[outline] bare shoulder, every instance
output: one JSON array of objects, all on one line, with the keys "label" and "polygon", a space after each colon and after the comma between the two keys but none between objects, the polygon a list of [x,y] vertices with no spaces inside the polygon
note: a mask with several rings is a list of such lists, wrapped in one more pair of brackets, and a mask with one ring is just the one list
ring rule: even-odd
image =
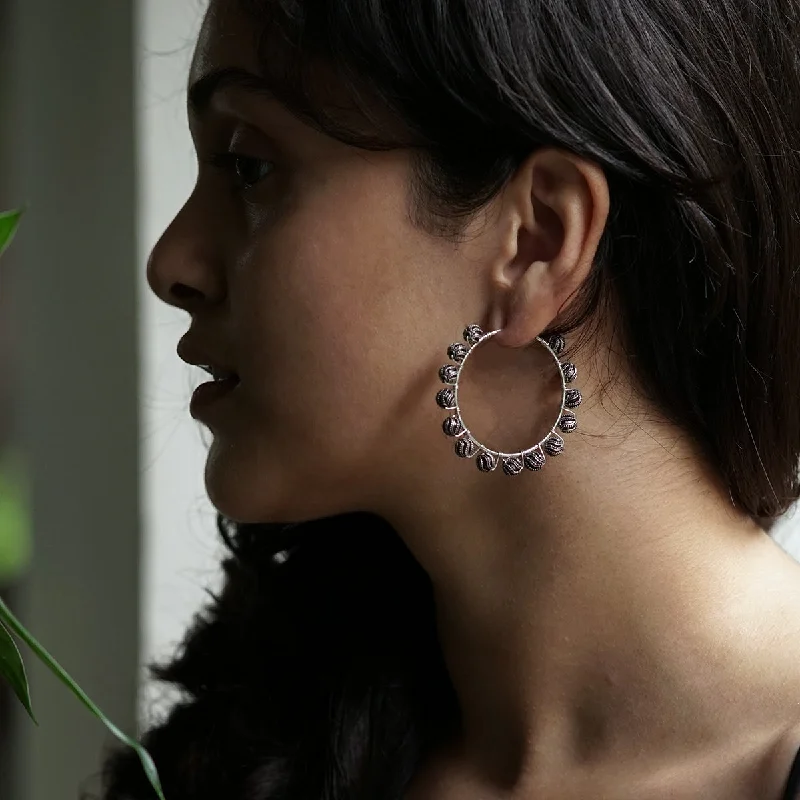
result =
[{"label": "bare shoulder", "polygon": [[[746,736],[737,743],[719,747],[694,759],[665,767],[651,776],[649,781],[642,780],[637,784],[631,782],[629,789],[635,790],[628,794],[617,794],[613,796],[641,800],[695,800],[701,796],[705,800],[784,800],[787,780],[800,746],[800,722],[782,730]],[[800,800],[800,792],[790,800]]]},{"label": "bare shoulder", "polygon": [[[640,776],[638,782],[631,780],[626,788],[631,790],[629,794],[617,791],[613,796],[633,800],[695,800],[701,796],[705,800],[784,800],[787,780],[800,748],[800,722],[781,729],[746,735],[736,744],[715,747],[713,751],[698,753],[696,758],[665,766],[648,777]],[[800,790],[796,796],[785,800],[800,800]]]}]

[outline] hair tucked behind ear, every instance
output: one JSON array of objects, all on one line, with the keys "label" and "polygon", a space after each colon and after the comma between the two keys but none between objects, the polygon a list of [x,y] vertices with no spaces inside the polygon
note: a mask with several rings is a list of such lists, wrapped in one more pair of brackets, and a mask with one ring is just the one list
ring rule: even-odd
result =
[{"label": "hair tucked behind ear", "polygon": [[[773,518],[797,498],[800,451],[800,298],[796,275],[800,265],[800,90],[798,0],[246,0],[228,0],[252,17],[266,75],[277,98],[304,120],[347,143],[371,149],[411,148],[415,156],[412,218],[429,230],[457,239],[472,216],[504,186],[522,160],[538,147],[556,145],[596,162],[605,170],[611,193],[611,211],[591,275],[564,331],[617,308],[628,357],[643,391],[702,445],[736,504],[754,517]],[[224,594],[190,634],[181,655],[158,675],[187,689],[189,699],[146,739],[164,776],[168,800],[398,800],[426,749],[458,723],[458,708],[437,645],[430,585],[395,533],[378,518],[358,514],[288,528],[242,525],[232,536]],[[109,763],[107,800],[151,798],[135,755],[122,753]],[[356,123],[325,105],[331,93],[314,81],[328,74],[363,113]],[[284,564],[273,560],[287,539],[291,554]]]}]

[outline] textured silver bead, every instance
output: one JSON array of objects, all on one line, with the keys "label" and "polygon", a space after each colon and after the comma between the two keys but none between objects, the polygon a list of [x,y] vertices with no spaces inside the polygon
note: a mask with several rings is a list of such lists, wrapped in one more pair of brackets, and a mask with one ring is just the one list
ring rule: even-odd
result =
[{"label": "textured silver bead", "polygon": [[475,453],[477,448],[474,442],[467,436],[465,436],[457,441],[455,448],[456,455],[462,458],[471,458]]},{"label": "textured silver bead", "polygon": [[[478,324],[469,324],[463,330],[464,343],[458,342],[451,343],[446,351],[452,363],[439,367],[439,378],[446,386],[438,391],[436,397],[437,405],[452,413],[442,422],[442,429],[447,436],[455,438],[454,447],[456,455],[462,459],[475,456],[476,466],[481,472],[492,472],[500,465],[506,475],[520,474],[524,470],[538,471],[546,465],[547,457],[555,457],[563,452],[565,445],[564,438],[552,431],[544,441],[522,454],[514,455],[500,454],[486,447],[476,440],[461,420],[461,411],[457,401],[458,385],[462,366],[474,347],[501,332],[496,330],[486,334]],[[568,434],[578,429],[577,421],[571,409],[578,407],[582,401],[580,390],[566,387],[577,379],[578,371],[576,365],[568,361],[562,362],[559,356],[566,350],[566,341],[562,334],[552,334],[547,338],[537,337],[538,342],[545,345],[560,371],[564,389],[561,415],[553,431]]]},{"label": "textured silver bead", "polygon": [[581,392],[577,389],[567,389],[565,396],[565,408],[574,409],[581,405],[582,399]]},{"label": "textured silver bead", "polygon": [[456,408],[455,397],[455,391],[451,388],[443,388],[437,393],[436,398],[437,405],[443,409],[448,410]]},{"label": "textured silver bead", "polygon": [[560,355],[565,348],[566,344],[564,337],[559,334],[555,334],[548,339],[548,343],[550,347],[556,355]]},{"label": "textured silver bead", "polygon": [[465,345],[461,343],[455,343],[450,345],[447,351],[449,358],[458,363],[462,363],[469,352],[469,348]]},{"label": "textured silver bead", "polygon": [[552,457],[560,455],[564,449],[564,440],[556,434],[552,434],[543,445],[543,448],[548,455]]},{"label": "textured silver bead", "polygon": [[523,455],[523,463],[525,468],[532,471],[537,471],[542,469],[545,464],[546,460],[545,456],[538,447],[537,447]]},{"label": "textured silver bead", "polygon": [[464,430],[461,421],[457,415],[452,415],[444,420],[443,425],[443,431],[448,436],[457,436]]},{"label": "textured silver bead", "polygon": [[523,471],[523,464],[521,458],[515,456],[513,457],[504,458],[503,463],[503,472],[507,475],[516,475]]},{"label": "textured silver bead", "polygon": [[473,346],[483,337],[484,333],[478,324],[471,324],[464,329],[463,336],[464,340]]},{"label": "textured silver bead", "polygon": [[578,426],[577,420],[574,414],[570,411],[565,411],[562,416],[559,422],[559,426],[563,433],[567,434],[575,431]]},{"label": "textured silver bead", "polygon": [[497,467],[497,460],[494,455],[484,451],[477,456],[476,463],[478,469],[483,472],[491,472]]},{"label": "textured silver bead", "polygon": [[453,365],[445,365],[440,368],[439,373],[440,380],[444,383],[454,385],[458,378],[459,368]]}]

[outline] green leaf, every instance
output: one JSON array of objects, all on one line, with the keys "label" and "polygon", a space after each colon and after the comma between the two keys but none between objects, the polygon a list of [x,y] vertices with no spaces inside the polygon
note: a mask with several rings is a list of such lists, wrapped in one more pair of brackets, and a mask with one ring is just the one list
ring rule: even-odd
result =
[{"label": "green leaf", "polygon": [[11,634],[0,621],[0,677],[4,678],[9,684],[33,721],[38,725],[32,709],[28,681],[21,655]]},{"label": "green leaf", "polygon": [[31,541],[28,497],[29,493],[28,478],[24,456],[16,446],[0,446],[0,585],[13,583],[14,578],[18,577],[29,563],[31,556],[32,545]]},{"label": "green leaf", "polygon": [[165,800],[156,766],[147,750],[135,740],[125,735],[108,719],[85,693],[55,660],[22,625],[16,618],[0,598],[0,623],[4,623],[30,647],[36,655],[94,716],[100,720],[112,734],[122,742],[136,751],[149,781],[160,800]]},{"label": "green leaf", "polygon": [[14,211],[0,212],[0,256],[11,242],[18,226],[22,211],[18,210],[12,210]]}]

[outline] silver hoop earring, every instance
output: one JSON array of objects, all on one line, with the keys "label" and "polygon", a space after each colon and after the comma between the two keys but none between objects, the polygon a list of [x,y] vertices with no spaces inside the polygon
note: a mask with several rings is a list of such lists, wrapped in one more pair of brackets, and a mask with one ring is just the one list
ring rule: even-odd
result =
[{"label": "silver hoop earring", "polygon": [[501,459],[503,471],[506,475],[517,475],[525,469],[533,471],[541,470],[546,461],[546,456],[556,457],[564,451],[564,440],[556,431],[567,434],[577,430],[577,421],[573,410],[581,404],[582,396],[578,389],[567,387],[577,378],[577,370],[574,364],[560,361],[559,357],[566,345],[563,335],[555,334],[546,341],[540,337],[536,337],[536,341],[546,348],[556,362],[562,382],[562,401],[556,422],[546,437],[532,447],[516,453],[504,453],[492,450],[479,442],[464,425],[458,400],[459,380],[466,360],[476,347],[498,333],[500,329],[485,334],[477,324],[471,324],[464,329],[463,336],[466,345],[459,342],[449,345],[447,356],[455,363],[442,366],[439,371],[439,379],[447,386],[439,391],[436,396],[437,405],[443,409],[457,412],[444,420],[442,427],[446,436],[457,439],[455,446],[456,455],[461,458],[470,458],[476,455],[476,467],[483,472],[493,472]]}]

